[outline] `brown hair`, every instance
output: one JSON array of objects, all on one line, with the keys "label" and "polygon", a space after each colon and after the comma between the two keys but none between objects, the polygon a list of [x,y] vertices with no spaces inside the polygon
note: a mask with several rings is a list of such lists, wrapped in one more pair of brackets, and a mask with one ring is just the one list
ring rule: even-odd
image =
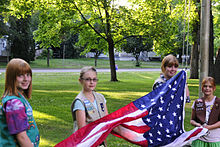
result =
[{"label": "brown hair", "polygon": [[215,90],[216,86],[215,79],[212,77],[206,77],[204,78],[203,79],[202,84],[202,88],[203,88],[206,82],[210,82],[211,84],[214,88]]},{"label": "brown hair", "polygon": [[180,66],[179,65],[179,63],[176,57],[171,54],[166,56],[165,56],[162,61],[161,68],[161,69],[164,74],[165,70],[165,67],[173,66],[174,65],[176,67]]},{"label": "brown hair", "polygon": [[91,66],[85,66],[87,67],[83,67],[81,70],[80,75],[80,79],[82,79],[84,74],[88,71],[90,71],[90,70],[95,72],[97,75],[97,72],[95,68]]},{"label": "brown hair", "polygon": [[[15,59],[9,60],[11,61],[7,64],[5,78],[5,88],[4,92],[3,97],[7,95],[14,95],[19,97],[18,90],[16,86],[16,79],[18,75],[29,73],[31,76],[32,78],[32,71],[29,65],[26,61],[23,60],[18,58],[13,58]],[[24,90],[24,96],[29,99],[30,97],[31,99],[32,87],[32,79],[28,88],[29,89]]]}]

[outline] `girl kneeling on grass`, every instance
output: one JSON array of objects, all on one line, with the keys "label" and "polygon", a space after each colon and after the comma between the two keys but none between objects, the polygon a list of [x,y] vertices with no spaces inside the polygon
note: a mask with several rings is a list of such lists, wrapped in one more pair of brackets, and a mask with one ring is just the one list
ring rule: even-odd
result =
[{"label": "girl kneeling on grass", "polygon": [[217,98],[214,94],[215,89],[216,91],[216,86],[214,78],[210,77],[208,77],[203,79],[202,84],[202,91],[204,96],[203,97],[198,99],[193,103],[192,110],[192,115],[190,123],[194,126],[199,127],[203,127],[208,129],[208,133],[207,134],[192,142],[192,147],[220,147],[220,98]]},{"label": "girl kneeling on grass", "polygon": [[34,119],[33,116],[32,108],[27,99],[30,99],[32,90],[32,71],[28,63],[21,59],[12,59],[8,64],[6,68],[5,89],[3,95],[2,101],[3,105],[3,118],[6,119],[7,126],[6,127],[8,130],[9,134],[11,134],[12,138],[11,143],[5,145],[5,146],[9,146],[9,144],[12,144],[12,146],[16,146],[16,143],[18,146],[27,147],[35,147],[39,146],[39,140],[40,138],[38,129]]},{"label": "girl kneeling on grass", "polygon": [[[82,86],[82,90],[76,97],[71,106],[71,110],[74,123],[73,130],[74,132],[79,129],[96,120],[108,114],[106,103],[106,100],[102,94],[95,92],[96,85],[98,81],[96,69],[93,67],[84,67],[83,69],[82,67],[80,74],[79,81]],[[106,142],[105,144],[103,141],[102,146],[106,146]]]}]

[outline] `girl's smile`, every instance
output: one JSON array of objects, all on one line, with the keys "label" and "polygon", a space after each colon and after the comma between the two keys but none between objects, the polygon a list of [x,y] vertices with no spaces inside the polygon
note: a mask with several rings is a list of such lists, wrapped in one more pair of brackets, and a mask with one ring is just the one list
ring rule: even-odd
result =
[{"label": "girl's smile", "polygon": [[17,88],[24,90],[28,89],[29,86],[32,78],[31,79],[31,75],[28,73],[24,74],[22,74],[16,77],[16,82]]}]

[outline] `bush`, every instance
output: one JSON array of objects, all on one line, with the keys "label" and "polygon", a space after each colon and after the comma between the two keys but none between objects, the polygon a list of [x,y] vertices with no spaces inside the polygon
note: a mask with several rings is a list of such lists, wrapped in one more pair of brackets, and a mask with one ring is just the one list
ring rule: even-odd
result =
[{"label": "bush", "polygon": [[[43,49],[42,54],[41,52],[40,56],[37,57],[37,59],[47,59],[47,53],[48,53],[47,49]],[[49,55],[50,59],[52,59],[53,51],[54,50],[50,49],[49,48],[50,56]]]}]

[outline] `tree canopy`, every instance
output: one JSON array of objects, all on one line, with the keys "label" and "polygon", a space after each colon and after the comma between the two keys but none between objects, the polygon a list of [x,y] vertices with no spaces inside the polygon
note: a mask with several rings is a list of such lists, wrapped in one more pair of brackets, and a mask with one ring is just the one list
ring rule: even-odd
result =
[{"label": "tree canopy", "polygon": [[[188,39],[184,34],[193,32],[192,27],[194,20],[198,19],[198,16],[195,11],[198,4],[193,1],[186,0],[186,5],[184,1],[172,0],[129,0],[129,5],[123,6],[118,3],[114,0],[88,0],[84,1],[80,0],[70,0],[66,1],[52,0],[21,0],[18,4],[16,0],[7,1],[9,0],[4,0],[6,3],[0,8],[6,10],[2,14],[7,21],[7,16],[13,15],[18,18],[22,18],[34,14],[38,14],[39,18],[38,28],[34,31],[34,37],[35,41],[39,42],[41,46],[47,48],[51,46],[56,47],[60,46],[63,41],[66,41],[68,35],[73,34],[79,34],[79,40],[78,45],[85,47],[84,53],[94,49],[98,49],[106,51],[110,57],[111,81],[117,81],[116,70],[115,72],[114,50],[121,50],[122,45],[128,38],[132,37],[143,36],[144,38],[148,37],[153,40],[153,47],[154,51],[163,56],[169,53],[182,54],[182,44],[185,44],[186,40],[192,43],[192,36],[190,33]],[[219,16],[215,19],[216,25],[219,19]],[[189,21],[189,29],[188,31],[186,25]],[[215,7],[219,12],[219,7]]]}]

